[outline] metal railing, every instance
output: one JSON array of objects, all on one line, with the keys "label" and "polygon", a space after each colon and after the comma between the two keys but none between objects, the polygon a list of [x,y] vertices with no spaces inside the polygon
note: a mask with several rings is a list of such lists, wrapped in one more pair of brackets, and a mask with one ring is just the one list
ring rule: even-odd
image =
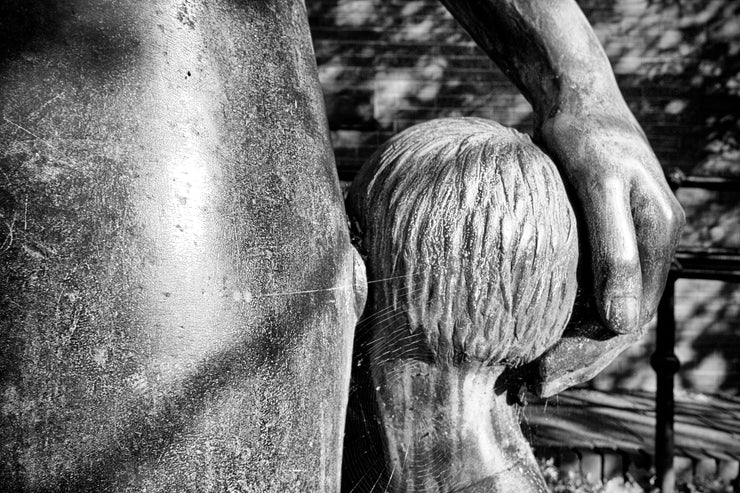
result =
[{"label": "metal railing", "polygon": [[[675,300],[675,282],[679,279],[701,279],[740,283],[740,251],[724,249],[704,249],[680,248],[675,257],[662,298],[659,304],[657,315],[656,346],[650,362],[657,376],[656,402],[655,465],[658,485],[663,493],[674,493],[676,476],[673,464],[675,444],[674,425],[674,377],[680,369],[681,364],[675,353],[676,329],[674,304]],[[686,177],[679,171],[673,171],[666,176],[674,191],[680,188],[699,188],[715,191],[740,191],[740,178],[700,177]]]}]

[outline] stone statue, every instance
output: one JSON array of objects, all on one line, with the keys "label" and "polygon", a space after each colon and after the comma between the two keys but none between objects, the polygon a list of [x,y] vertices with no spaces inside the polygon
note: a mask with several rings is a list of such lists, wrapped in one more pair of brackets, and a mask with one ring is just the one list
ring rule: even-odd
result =
[{"label": "stone statue", "polygon": [[525,136],[488,120],[459,118],[436,120],[413,127],[392,138],[365,164],[349,190],[348,209],[363,237],[359,248],[366,256],[369,279],[379,280],[369,286],[367,334],[357,333],[365,342],[358,348],[368,360],[376,402],[365,402],[369,415],[377,413],[385,450],[388,491],[480,492],[547,491],[537,464],[519,426],[515,407],[508,402],[506,374],[535,360],[560,339],[571,312],[577,288],[578,237],[574,213],[553,162]]},{"label": "stone statue", "polygon": [[0,68],[0,176],[3,235],[0,334],[0,490],[17,492],[186,491],[315,492],[337,490],[354,324],[364,304],[364,267],[350,243],[304,6],[300,0],[243,1],[8,0],[0,6],[2,33]]},{"label": "stone statue", "polygon": [[659,164],[642,130],[622,98],[605,54],[583,14],[574,1],[544,2],[529,0],[486,0],[479,2],[441,0],[475,40],[502,68],[532,104],[535,118],[534,138],[556,163],[573,193],[573,203],[580,220],[584,249],[590,258],[590,268],[585,269],[586,303],[595,307],[591,316],[587,311],[579,322],[580,333],[571,334],[542,358],[538,388],[543,395],[551,395],[571,385],[590,379],[643,334],[644,326],[656,311],[685,218],[683,211],[668,187]]},{"label": "stone statue", "polygon": [[[365,299],[364,267],[351,246],[332,154],[303,1],[297,0],[150,0],[7,0],[0,3],[0,209],[2,223],[0,316],[0,481],[9,491],[338,491],[342,433],[348,395],[353,329]],[[608,331],[633,335],[655,310],[683,219],[643,134],[621,98],[604,54],[574,1],[492,0],[473,2],[446,0],[446,5],[528,96],[537,114],[536,137],[567,178],[591,253],[595,306]],[[589,363],[543,374],[553,387],[595,371]],[[549,361],[571,361],[572,349],[565,347]],[[600,345],[593,356],[603,359]]]}]

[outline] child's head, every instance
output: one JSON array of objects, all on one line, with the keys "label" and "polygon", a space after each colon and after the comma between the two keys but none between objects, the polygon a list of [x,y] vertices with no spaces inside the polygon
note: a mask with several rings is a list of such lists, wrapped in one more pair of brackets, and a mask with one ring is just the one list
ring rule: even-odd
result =
[{"label": "child's head", "polygon": [[473,118],[447,118],[420,124],[401,133],[382,146],[364,167],[350,189],[349,208],[363,230],[362,249],[367,256],[369,281],[388,279],[371,285],[368,308],[375,317],[373,340],[390,355],[433,359],[439,362],[472,362],[517,365],[533,360],[559,339],[569,318],[576,290],[577,236],[575,219],[557,169],[549,158],[524,135],[488,120]]}]

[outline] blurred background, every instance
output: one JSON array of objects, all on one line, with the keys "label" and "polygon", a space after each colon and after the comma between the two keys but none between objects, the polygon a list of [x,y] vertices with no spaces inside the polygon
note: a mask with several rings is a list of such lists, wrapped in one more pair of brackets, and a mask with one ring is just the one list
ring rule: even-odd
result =
[{"label": "blurred background", "polygon": [[[314,43],[340,178],[347,182],[381,142],[417,122],[445,116],[476,116],[493,119],[531,134],[532,120],[531,106],[437,0],[315,0],[307,2]],[[728,0],[580,0],[580,6],[592,24],[612,64],[626,101],[644,128],[667,174],[679,170],[689,176],[740,177],[740,2]],[[677,393],[686,391],[735,397],[740,393],[740,284],[717,281],[680,279],[676,285],[676,353],[683,365],[677,379]],[[713,191],[687,188],[678,190],[679,199],[687,213],[687,225],[680,247],[703,250],[740,249],[740,190]],[[650,336],[615,362],[589,385],[596,390],[655,390],[655,376],[648,360],[654,349],[654,330]]]}]

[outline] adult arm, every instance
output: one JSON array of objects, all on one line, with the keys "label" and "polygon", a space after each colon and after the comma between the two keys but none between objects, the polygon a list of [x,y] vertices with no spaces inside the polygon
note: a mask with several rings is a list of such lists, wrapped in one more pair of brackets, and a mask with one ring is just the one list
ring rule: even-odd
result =
[{"label": "adult arm", "polygon": [[535,137],[556,162],[574,191],[589,243],[595,302],[598,312],[608,328],[619,334],[634,333],[653,316],[664,287],[671,260],[685,219],[683,212],[665,181],[661,168],[640,126],[628,108],[618,88],[607,57],[584,15],[574,0],[441,0],[444,4],[519,88],[535,109]]}]

